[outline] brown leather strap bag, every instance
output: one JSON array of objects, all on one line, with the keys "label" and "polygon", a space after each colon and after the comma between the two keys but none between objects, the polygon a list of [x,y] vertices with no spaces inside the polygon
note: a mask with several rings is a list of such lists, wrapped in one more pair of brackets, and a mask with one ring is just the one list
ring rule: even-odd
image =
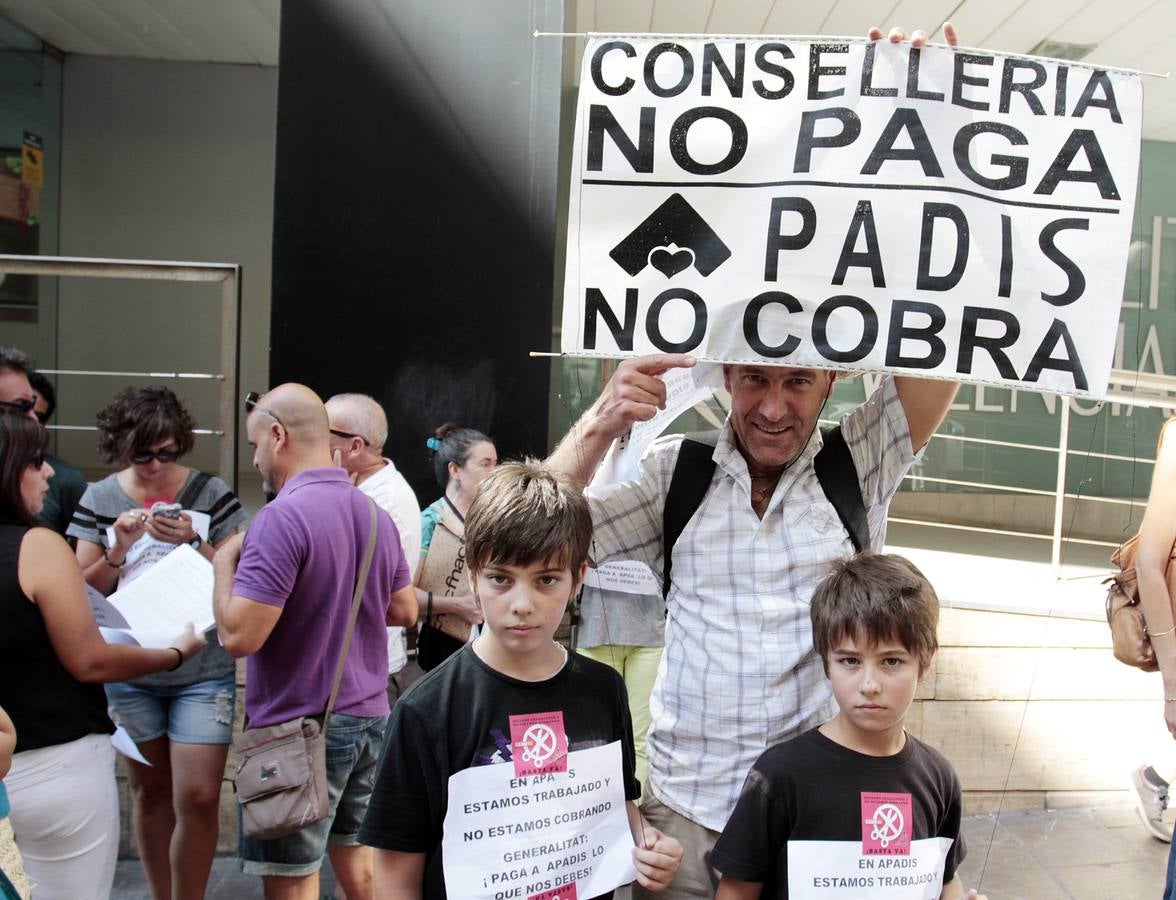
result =
[{"label": "brown leather strap bag", "polygon": [[[1112,649],[1117,660],[1149,672],[1159,670],[1141,606],[1135,564],[1139,538],[1138,532],[1115,550],[1111,557],[1112,563],[1121,569],[1105,581],[1109,586],[1106,601],[1106,613],[1112,636]],[[1170,597],[1176,597],[1176,567],[1172,563],[1176,550],[1175,544],[1170,554],[1166,574]]]}]

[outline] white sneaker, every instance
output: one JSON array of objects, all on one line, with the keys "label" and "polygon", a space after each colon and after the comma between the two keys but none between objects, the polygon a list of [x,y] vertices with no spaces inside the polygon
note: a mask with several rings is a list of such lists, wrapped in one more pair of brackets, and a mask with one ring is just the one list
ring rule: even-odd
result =
[{"label": "white sneaker", "polygon": [[1165,842],[1172,842],[1172,829],[1163,820],[1163,814],[1168,804],[1168,783],[1161,778],[1151,766],[1143,765],[1131,772],[1137,811],[1144,825],[1155,838]]}]

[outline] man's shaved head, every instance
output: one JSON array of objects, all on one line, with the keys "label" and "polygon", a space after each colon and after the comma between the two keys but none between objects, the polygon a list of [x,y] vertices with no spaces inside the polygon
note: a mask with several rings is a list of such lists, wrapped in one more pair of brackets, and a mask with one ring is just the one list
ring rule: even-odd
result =
[{"label": "man's shaved head", "polygon": [[246,427],[251,445],[255,448],[254,463],[271,489],[280,490],[287,480],[305,469],[331,466],[327,413],[322,401],[315,392],[303,385],[288,382],[275,388],[259,398],[247,419]]}]

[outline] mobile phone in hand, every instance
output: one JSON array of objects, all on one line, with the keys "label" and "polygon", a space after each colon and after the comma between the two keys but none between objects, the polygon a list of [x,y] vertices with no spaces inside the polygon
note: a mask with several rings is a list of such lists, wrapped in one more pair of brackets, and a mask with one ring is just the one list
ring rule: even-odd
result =
[{"label": "mobile phone in hand", "polygon": [[150,512],[153,517],[159,517],[173,519],[179,519],[182,508],[179,503],[172,503],[157,501],[150,507]]}]

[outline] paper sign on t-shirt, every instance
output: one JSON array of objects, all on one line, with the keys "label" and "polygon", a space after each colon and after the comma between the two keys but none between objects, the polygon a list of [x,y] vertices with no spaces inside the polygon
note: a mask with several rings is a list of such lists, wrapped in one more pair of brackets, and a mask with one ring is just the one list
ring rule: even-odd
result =
[{"label": "paper sign on t-shirt", "polygon": [[[624,789],[621,744],[617,742],[564,754],[564,770],[520,777],[515,766],[503,763],[466,769],[451,775],[442,847],[444,875],[448,896],[467,900],[533,900],[572,900],[599,895],[636,879],[632,856],[634,844],[629,827]],[[512,717],[512,756],[520,755],[514,719],[538,719],[537,716]],[[545,738],[530,745],[551,760],[559,750],[549,755]],[[556,735],[551,722],[535,722],[549,729]]]},{"label": "paper sign on t-shirt", "polygon": [[861,841],[789,841],[787,847],[789,900],[854,900],[866,896],[880,900],[938,900],[942,890],[945,862],[953,843],[950,838],[940,837],[913,839],[912,799],[910,793],[861,792]]},{"label": "paper sign on t-shirt", "polygon": [[951,838],[938,837],[911,841],[909,856],[874,856],[863,853],[862,843],[855,841],[788,841],[788,887],[790,900],[859,900],[864,896],[879,900],[937,900],[941,896],[945,861],[952,844]]},{"label": "paper sign on t-shirt", "polygon": [[[153,565],[173,551],[177,545],[157,540],[145,532],[127,552],[124,565],[120,568],[118,586],[121,590]],[[186,509],[182,511],[191,518],[193,529],[203,541],[209,541],[210,517],[207,513]],[[107,547],[113,547],[115,543],[115,525],[106,529]]]}]

